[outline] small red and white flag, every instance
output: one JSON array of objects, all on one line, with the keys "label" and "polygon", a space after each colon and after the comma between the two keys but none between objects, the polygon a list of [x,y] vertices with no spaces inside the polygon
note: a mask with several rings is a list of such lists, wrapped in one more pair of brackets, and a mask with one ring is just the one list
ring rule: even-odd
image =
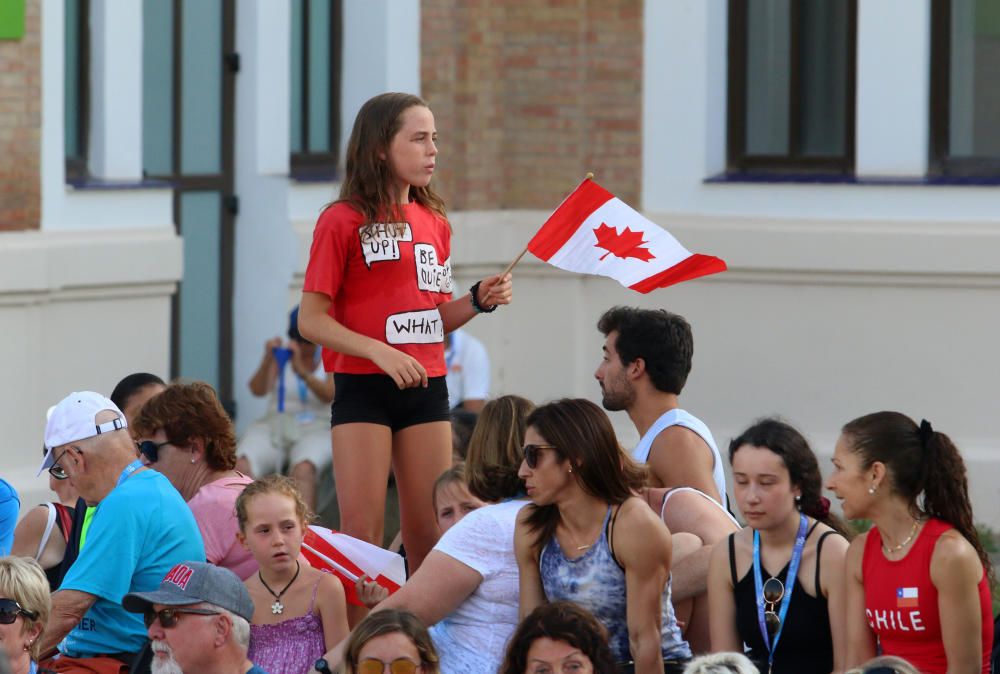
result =
[{"label": "small red and white flag", "polygon": [[343,584],[348,602],[355,605],[364,605],[357,597],[355,582],[362,574],[387,589],[391,596],[405,581],[405,566],[401,556],[369,543],[324,527],[310,525],[307,529],[300,554],[315,568],[332,572]]},{"label": "small red and white flag", "polygon": [[727,270],[725,262],[717,257],[690,253],[668,232],[650,221],[588,177],[570,194],[548,219],[528,244],[528,248],[537,258],[568,271],[601,275],[611,277],[630,289],[643,293],[709,274]]},{"label": "small red and white flag", "polygon": [[911,608],[919,606],[918,588],[914,587],[899,587],[896,592],[897,600],[897,608]]}]

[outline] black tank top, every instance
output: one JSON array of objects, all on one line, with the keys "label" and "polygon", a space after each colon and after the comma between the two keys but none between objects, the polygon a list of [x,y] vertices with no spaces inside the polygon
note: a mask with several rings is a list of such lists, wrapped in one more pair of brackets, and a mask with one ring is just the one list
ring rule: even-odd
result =
[{"label": "black tank top", "polygon": [[[809,596],[797,578],[776,651],[772,670],[773,674],[828,674],[833,668],[833,649],[827,602],[820,589],[820,554],[824,539],[835,531],[827,531],[822,534],[817,543],[814,588],[816,596]],[[760,631],[757,613],[756,595],[752,565],[742,579],[736,580],[734,534],[729,536],[729,557],[736,609],[736,622],[739,635],[750,650],[748,655],[762,673],[768,671],[768,652]],[[776,576],[785,584],[790,562]],[[772,575],[762,567],[762,579],[766,581]]]}]

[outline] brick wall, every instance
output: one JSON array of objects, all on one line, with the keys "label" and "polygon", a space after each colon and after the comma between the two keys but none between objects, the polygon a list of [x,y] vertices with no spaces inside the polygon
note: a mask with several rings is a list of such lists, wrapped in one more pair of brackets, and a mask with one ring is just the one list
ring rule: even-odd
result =
[{"label": "brick wall", "polygon": [[435,112],[442,156],[436,184],[452,210],[508,208],[553,208],[590,170],[598,181],[628,202],[639,206],[641,154],[642,1],[636,0],[422,0],[421,69],[423,93]]},{"label": "brick wall", "polygon": [[38,228],[40,220],[40,149],[41,119],[40,0],[26,0],[25,35],[21,40],[0,40],[0,230],[13,230]]}]

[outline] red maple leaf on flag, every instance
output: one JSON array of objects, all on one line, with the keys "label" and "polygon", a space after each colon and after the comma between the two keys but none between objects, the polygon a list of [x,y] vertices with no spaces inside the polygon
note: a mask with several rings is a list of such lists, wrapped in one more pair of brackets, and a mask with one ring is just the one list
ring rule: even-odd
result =
[{"label": "red maple leaf on flag", "polygon": [[616,228],[603,223],[593,230],[597,238],[595,246],[607,250],[605,254],[599,258],[602,262],[610,253],[622,259],[633,258],[646,262],[656,258],[649,250],[640,246],[648,242],[642,240],[642,231],[633,232],[627,226],[620,235]]}]

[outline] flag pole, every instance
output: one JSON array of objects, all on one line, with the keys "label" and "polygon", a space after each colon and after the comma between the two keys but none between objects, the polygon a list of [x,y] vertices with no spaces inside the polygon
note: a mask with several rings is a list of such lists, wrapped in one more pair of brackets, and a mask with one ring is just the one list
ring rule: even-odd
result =
[{"label": "flag pole", "polygon": [[[509,274],[512,270],[520,261],[528,251],[528,247],[526,246],[520,253],[507,267],[500,276],[502,278]],[[585,176],[585,180],[592,180],[595,175],[591,172],[587,172]]]}]

